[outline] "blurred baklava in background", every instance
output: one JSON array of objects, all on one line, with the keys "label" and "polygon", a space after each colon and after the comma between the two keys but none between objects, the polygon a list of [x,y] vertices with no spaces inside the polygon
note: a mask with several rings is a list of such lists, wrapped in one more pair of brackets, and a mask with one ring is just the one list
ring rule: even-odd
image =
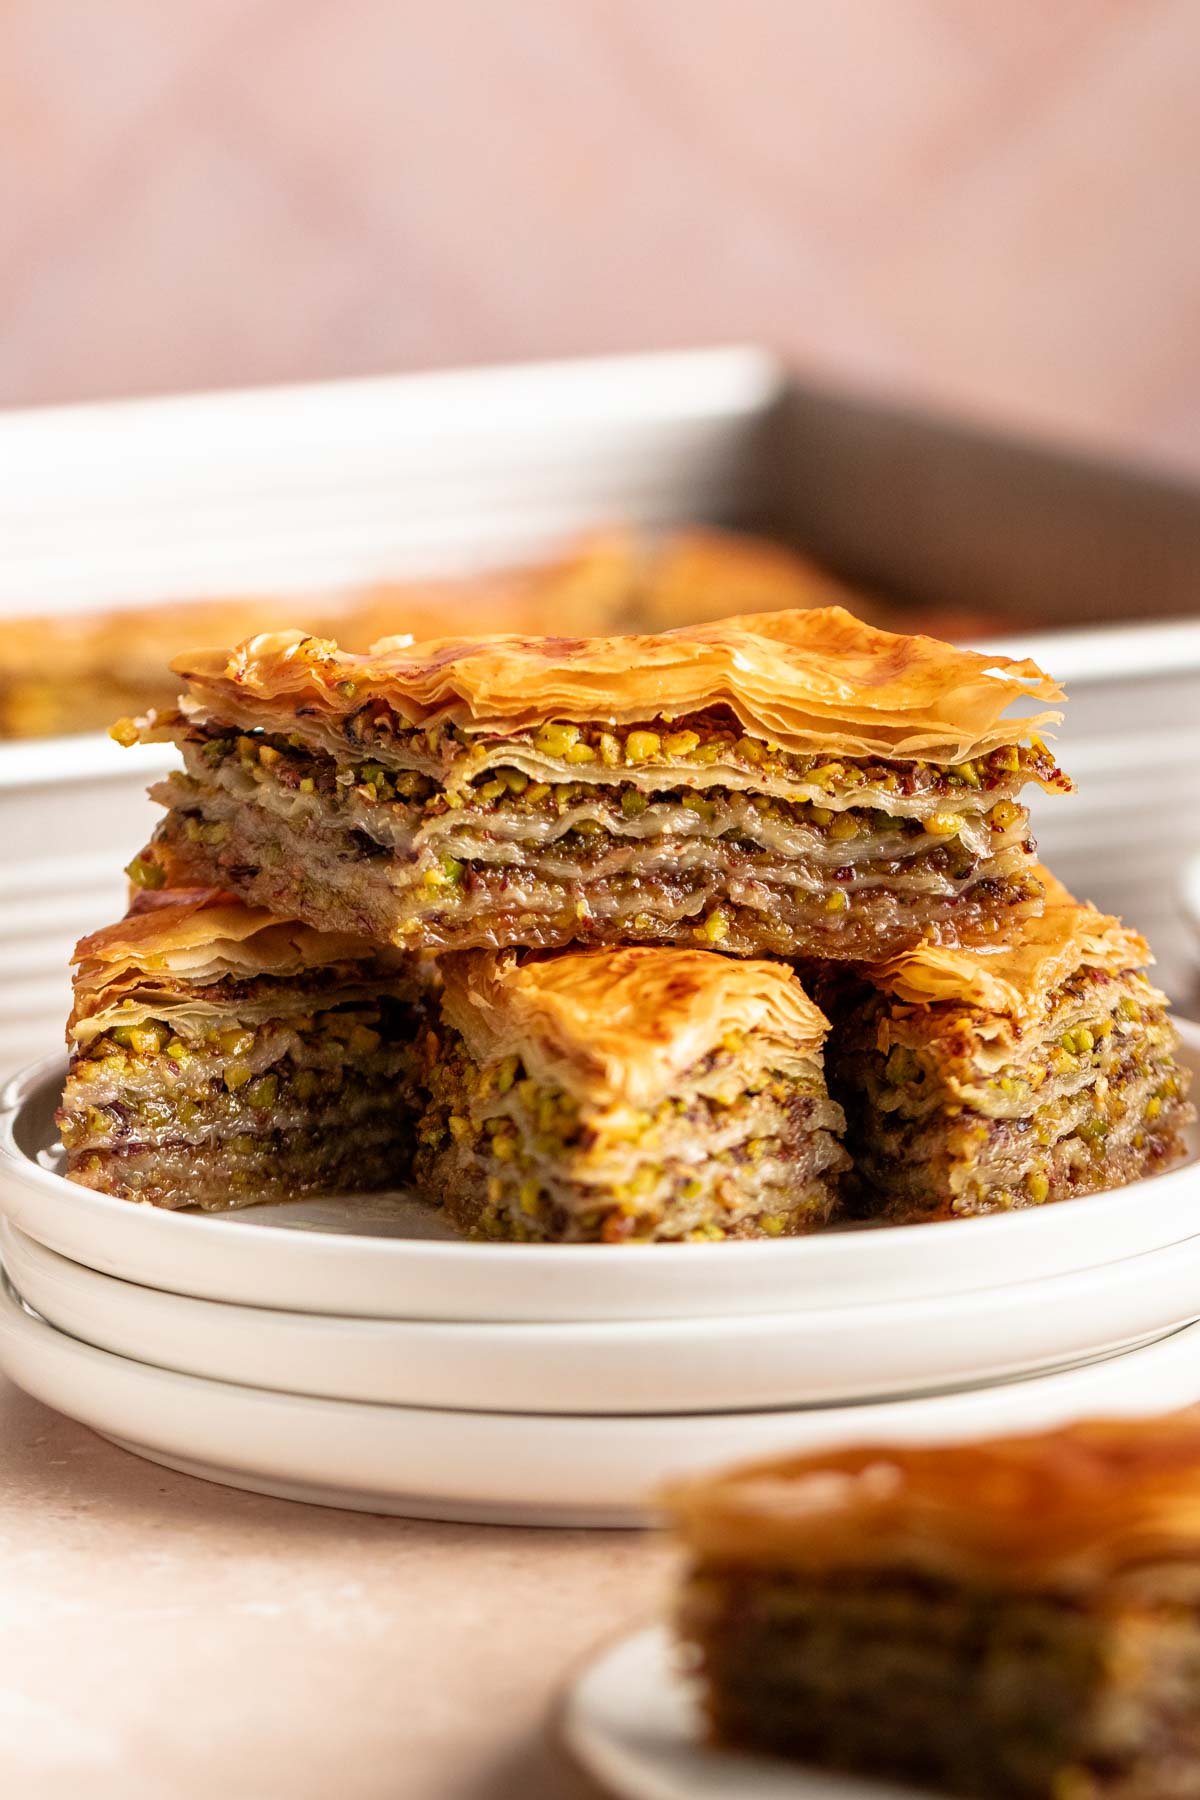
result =
[{"label": "blurred baklava in background", "polygon": [[716,1741],[978,1800],[1193,1800],[1200,1791],[1200,1408],[1157,1418],[1088,1423],[1043,1435],[938,1448],[879,1445],[774,1461],[679,1484],[665,1496],[688,1562],[676,1624]]}]

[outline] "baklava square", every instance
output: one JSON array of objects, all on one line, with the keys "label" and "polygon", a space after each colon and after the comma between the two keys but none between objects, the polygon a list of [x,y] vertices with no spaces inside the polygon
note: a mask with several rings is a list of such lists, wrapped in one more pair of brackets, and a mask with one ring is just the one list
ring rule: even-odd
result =
[{"label": "baklava square", "polygon": [[420,1045],[426,1028],[429,970],[414,958],[340,934],[320,933],[252,908],[217,890],[144,896],[129,917],[82,940],[77,949],[68,1076],[58,1118],[70,1179],[96,1190],[160,1206],[217,1209],[325,1192],[368,1190],[400,1185],[410,1173]]},{"label": "baklava square", "polygon": [[812,1231],[834,1217],[846,1158],[839,1141],[843,1119],[826,1092],[822,1063],[826,1021],[787,966],[691,950],[628,948],[555,953],[469,952],[443,959],[440,1032],[432,1034],[426,1078],[430,1099],[418,1134],[417,1181],[461,1230],[493,1237],[562,1242],[720,1239]]},{"label": "baklava square", "polygon": [[1144,939],[1112,917],[1074,899],[1047,869],[1039,870],[1046,908],[987,951],[927,945],[859,972],[858,979],[817,981],[818,992],[837,1021],[830,1061],[831,1086],[846,1110],[860,1205],[870,1216],[902,1221],[947,1218],[1038,1205],[1128,1183],[1167,1166],[1183,1152],[1182,1130],[1195,1116],[1186,1098],[1191,1074],[1176,1059],[1178,1039],[1165,999],[1145,972],[1152,959]]}]

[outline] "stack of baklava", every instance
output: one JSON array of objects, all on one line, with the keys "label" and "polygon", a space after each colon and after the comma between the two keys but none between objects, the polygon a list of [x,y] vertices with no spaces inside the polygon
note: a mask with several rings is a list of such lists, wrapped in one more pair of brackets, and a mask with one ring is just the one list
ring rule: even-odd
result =
[{"label": "stack of baklava", "polygon": [[184,767],[152,791],[166,817],[129,872],[139,892],[128,917],[80,944],[62,1133],[76,1182],[157,1205],[219,1207],[286,1195],[413,1183],[462,1230],[498,1238],[565,1241],[692,1240],[813,1232],[851,1213],[922,1220],[1044,1203],[1151,1172],[1176,1153],[1189,1110],[1163,997],[1147,980],[1144,941],[1066,893],[1036,863],[1023,789],[1071,790],[1040,734],[1061,691],[1034,665],[874,629],[835,606],[636,636],[385,639],[365,655],[292,631],[178,659],[179,706],[115,728],[121,740],[175,741]]}]

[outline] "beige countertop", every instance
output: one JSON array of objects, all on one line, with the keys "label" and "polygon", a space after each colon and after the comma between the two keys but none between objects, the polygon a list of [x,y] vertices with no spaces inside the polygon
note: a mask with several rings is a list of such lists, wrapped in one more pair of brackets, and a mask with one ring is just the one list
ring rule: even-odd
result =
[{"label": "beige countertop", "polygon": [[382,1800],[571,1800],[583,1790],[547,1743],[545,1721],[565,1675],[594,1644],[655,1612],[665,1591],[671,1552],[654,1536],[441,1525],[307,1507],[221,1488],[141,1462],[27,1398],[0,1377],[0,1792],[19,1800]]}]

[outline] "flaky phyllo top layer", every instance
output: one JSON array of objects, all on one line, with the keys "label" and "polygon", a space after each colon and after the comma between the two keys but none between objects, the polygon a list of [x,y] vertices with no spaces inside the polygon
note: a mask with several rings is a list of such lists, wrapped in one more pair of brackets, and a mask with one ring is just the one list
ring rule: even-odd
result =
[{"label": "flaky phyllo top layer", "polygon": [[301,722],[304,735],[342,741],[346,721],[369,701],[384,705],[411,729],[449,724],[485,738],[535,730],[552,721],[627,726],[727,707],[748,735],[797,753],[914,759],[953,765],[1014,743],[1060,716],[1052,713],[1005,721],[1004,712],[1017,701],[1062,699],[1062,690],[1033,663],[957,649],[931,638],[880,631],[835,606],[806,611],[751,615],[655,635],[586,638],[502,636],[428,641],[385,640],[364,656],[343,652],[331,641],[289,632],[256,636],[232,651],[204,650],[180,657],[173,666],[186,683],[188,708],[195,715],[288,731]]},{"label": "flaky phyllo top layer", "polygon": [[1035,869],[1046,891],[1045,909],[1040,917],[1022,919],[1002,943],[974,949],[929,945],[897,955],[868,972],[873,986],[914,1008],[941,1006],[970,1009],[985,1018],[1026,1029],[1037,1025],[1046,1013],[1048,1001],[1064,981],[1084,969],[1111,976],[1141,969],[1154,961],[1146,940],[1112,916],[1074,898],[1046,867]]},{"label": "flaky phyllo top layer", "polygon": [[[278,990],[271,999],[251,997],[251,986],[263,979],[296,984],[295,1005],[311,1007],[313,987],[326,987],[339,1000],[378,990],[381,981],[393,986],[397,994],[417,993],[420,981],[416,959],[343,933],[317,931],[250,906],[216,889],[141,895],[126,918],[80,940],[74,954],[74,1007],[68,1026],[68,1039],[82,1045],[117,1024],[134,1025],[149,1017],[217,1015],[240,995],[239,1016],[268,1015],[280,1005]],[[223,983],[232,984],[226,1000],[214,993]]]},{"label": "flaky phyllo top layer", "polygon": [[565,1090],[592,1107],[652,1107],[672,1093],[682,1077],[737,1033],[747,1041],[747,1063],[789,1070],[816,1066],[829,1024],[785,965],[761,961],[734,961],[704,950],[627,947],[528,955],[515,951],[462,953],[443,961],[443,1016],[460,1033],[472,1057],[482,1066],[515,1053],[535,1081]]},{"label": "flaky phyllo top layer", "polygon": [[677,1483],[664,1498],[689,1548],[703,1560],[821,1574],[847,1569],[926,1573],[988,1586],[1026,1585],[1073,1591],[1134,1567],[1200,1555],[1200,1408],[1152,1418],[1089,1422],[1042,1435],[932,1448],[874,1446],[762,1463],[710,1478]]}]

